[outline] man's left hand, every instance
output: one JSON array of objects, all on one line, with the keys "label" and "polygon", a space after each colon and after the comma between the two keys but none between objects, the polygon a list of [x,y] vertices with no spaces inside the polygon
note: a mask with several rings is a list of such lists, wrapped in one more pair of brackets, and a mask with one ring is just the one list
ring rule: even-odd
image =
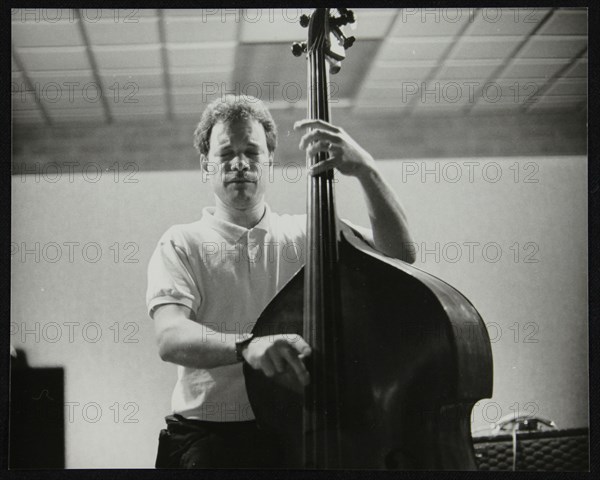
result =
[{"label": "man's left hand", "polygon": [[329,152],[329,158],[312,166],[309,173],[315,175],[336,167],[343,174],[358,177],[365,175],[374,168],[375,164],[373,157],[365,150],[346,132],[341,128],[321,120],[303,119],[294,124],[294,130],[312,128],[312,130],[304,134],[300,141],[299,148],[305,150],[310,157],[320,152]]}]

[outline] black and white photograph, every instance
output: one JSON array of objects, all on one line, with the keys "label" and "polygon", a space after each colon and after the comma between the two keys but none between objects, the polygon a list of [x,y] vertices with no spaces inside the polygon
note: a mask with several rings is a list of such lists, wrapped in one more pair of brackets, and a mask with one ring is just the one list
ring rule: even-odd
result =
[{"label": "black and white photograph", "polygon": [[11,8],[11,103],[10,366],[7,448],[9,469],[214,469],[304,471],[590,471],[588,224],[588,26],[593,17],[585,6],[524,7],[321,8]]}]

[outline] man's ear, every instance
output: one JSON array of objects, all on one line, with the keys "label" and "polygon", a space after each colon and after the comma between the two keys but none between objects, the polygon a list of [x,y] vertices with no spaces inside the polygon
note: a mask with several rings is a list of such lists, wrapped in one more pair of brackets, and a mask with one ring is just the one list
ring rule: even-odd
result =
[{"label": "man's ear", "polygon": [[201,153],[200,156],[200,166],[203,173],[207,174],[208,172],[208,159],[206,155]]}]

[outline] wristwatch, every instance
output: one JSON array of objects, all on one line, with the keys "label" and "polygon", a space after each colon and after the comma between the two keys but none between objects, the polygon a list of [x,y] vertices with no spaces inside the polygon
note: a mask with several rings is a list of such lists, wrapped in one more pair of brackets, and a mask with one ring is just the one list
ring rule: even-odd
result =
[{"label": "wristwatch", "polygon": [[235,348],[236,358],[238,362],[242,362],[246,360],[244,358],[242,354],[245,347],[250,343],[254,336],[251,332],[250,334],[245,334],[239,337],[235,342]]}]

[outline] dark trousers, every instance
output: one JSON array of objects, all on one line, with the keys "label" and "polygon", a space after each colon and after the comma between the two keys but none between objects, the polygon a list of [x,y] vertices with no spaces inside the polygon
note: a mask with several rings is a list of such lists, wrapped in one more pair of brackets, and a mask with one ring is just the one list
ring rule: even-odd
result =
[{"label": "dark trousers", "polygon": [[160,431],[156,468],[184,468],[188,469],[217,468],[281,468],[280,461],[282,457],[281,446],[277,440],[258,429],[254,421],[236,422],[212,422],[186,419],[178,414],[165,417],[167,428]]}]

